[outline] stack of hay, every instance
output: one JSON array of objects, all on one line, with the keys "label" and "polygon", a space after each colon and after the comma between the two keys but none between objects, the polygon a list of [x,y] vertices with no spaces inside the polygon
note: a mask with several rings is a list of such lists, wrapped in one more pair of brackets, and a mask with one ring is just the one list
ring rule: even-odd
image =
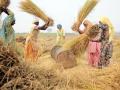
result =
[{"label": "stack of hay", "polygon": [[18,66],[19,62],[18,57],[17,59],[17,55],[14,55],[16,54],[9,49],[5,47],[1,46],[0,47],[0,86],[4,85],[6,83],[12,79],[16,77],[16,75],[18,72],[11,73],[13,72],[15,67]]},{"label": "stack of hay", "polygon": [[30,73],[27,71],[27,67],[24,67],[26,66],[20,63],[22,62],[20,62],[18,57],[17,54],[8,47],[4,47],[1,43],[0,48],[0,90],[16,90],[21,89],[19,90],[24,90],[28,89],[29,90],[33,90],[33,89],[37,84],[38,86],[38,82],[35,77],[34,74]]}]

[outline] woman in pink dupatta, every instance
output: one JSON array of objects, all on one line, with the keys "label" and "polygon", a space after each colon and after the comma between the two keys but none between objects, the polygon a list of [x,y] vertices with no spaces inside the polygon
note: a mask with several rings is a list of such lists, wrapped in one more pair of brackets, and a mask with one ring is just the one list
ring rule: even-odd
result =
[{"label": "woman in pink dupatta", "polygon": [[93,25],[92,22],[88,21],[90,20],[86,20],[83,22],[84,28],[85,26],[84,30],[79,29],[79,31],[77,27],[77,30],[75,27],[79,26],[77,24],[77,23],[73,26],[74,28],[72,29],[76,29],[75,32],[76,30],[80,33],[78,34],[82,34],[86,33],[86,35],[91,28],[91,27],[95,26],[93,27],[97,27],[98,31],[94,33],[99,33],[96,37],[92,38],[89,42],[87,54],[88,60],[89,65],[96,67],[98,66],[98,63],[100,59],[101,49],[100,51],[101,47],[101,41],[100,43],[101,36],[101,32],[99,32],[100,30],[99,31],[99,26],[97,25]]},{"label": "woman in pink dupatta", "polygon": [[88,46],[88,53],[87,51],[88,57],[88,61],[89,65],[93,66],[94,67],[98,67],[99,59],[100,61],[101,49],[101,40],[100,42],[101,36],[101,32],[100,31],[102,30],[100,30],[98,25],[96,25],[98,27],[98,31],[97,32],[95,32],[99,34],[95,37],[90,39]]}]

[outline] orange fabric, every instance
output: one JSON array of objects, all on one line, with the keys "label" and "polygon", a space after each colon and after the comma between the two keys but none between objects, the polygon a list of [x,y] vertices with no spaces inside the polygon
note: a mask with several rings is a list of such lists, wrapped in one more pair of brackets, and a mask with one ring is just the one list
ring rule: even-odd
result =
[{"label": "orange fabric", "polygon": [[39,52],[38,38],[38,36],[39,30],[33,30],[29,35],[26,40],[25,47],[24,55],[25,53],[24,57],[25,55],[25,60],[29,62],[30,60],[30,62],[34,62],[37,61]]},{"label": "orange fabric", "polygon": [[38,59],[38,52],[39,48],[37,46],[35,41],[33,40],[29,40],[26,42],[25,49],[25,60],[29,61],[27,60],[34,62]]}]

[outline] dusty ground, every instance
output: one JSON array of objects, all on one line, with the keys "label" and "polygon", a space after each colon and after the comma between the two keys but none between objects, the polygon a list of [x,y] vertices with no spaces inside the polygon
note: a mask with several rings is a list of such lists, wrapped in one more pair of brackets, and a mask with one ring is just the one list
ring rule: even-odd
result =
[{"label": "dusty ground", "polygon": [[[42,47],[43,52],[41,56],[40,56],[38,61],[36,64],[32,64],[31,66],[33,70],[33,72],[36,72],[41,74],[40,70],[43,69],[44,71],[44,73],[46,73],[50,75],[57,76],[55,77],[50,78],[50,80],[48,79],[47,83],[48,83],[46,87],[41,90],[120,90],[120,51],[119,53],[120,47],[120,37],[116,36],[113,43],[114,45],[114,51],[113,56],[111,60],[111,64],[109,66],[102,69],[99,69],[91,67],[87,64],[86,54],[80,58],[77,58],[78,65],[76,67],[69,69],[64,69],[51,58],[50,53],[51,48],[54,46],[55,42],[56,35],[53,34],[49,35],[51,34],[42,35],[44,34],[40,35],[40,44]],[[23,50],[24,46],[22,43],[17,43],[18,47],[19,46],[21,54],[23,54]],[[67,35],[66,40],[68,40],[71,38],[76,37],[73,35]],[[27,35],[22,35],[25,36]],[[58,84],[55,84],[56,83]]]}]

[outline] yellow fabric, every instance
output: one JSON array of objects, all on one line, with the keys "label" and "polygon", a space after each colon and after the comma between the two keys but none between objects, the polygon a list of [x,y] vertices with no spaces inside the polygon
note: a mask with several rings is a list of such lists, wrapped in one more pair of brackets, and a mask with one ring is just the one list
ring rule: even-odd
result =
[{"label": "yellow fabric", "polygon": [[65,36],[64,29],[60,29],[62,30],[57,30],[57,45],[62,45],[64,42]]},{"label": "yellow fabric", "polygon": [[111,42],[113,40],[115,32],[114,28],[112,24],[108,18],[106,17],[101,17],[100,20],[103,24],[108,24],[109,28],[109,41]]}]

